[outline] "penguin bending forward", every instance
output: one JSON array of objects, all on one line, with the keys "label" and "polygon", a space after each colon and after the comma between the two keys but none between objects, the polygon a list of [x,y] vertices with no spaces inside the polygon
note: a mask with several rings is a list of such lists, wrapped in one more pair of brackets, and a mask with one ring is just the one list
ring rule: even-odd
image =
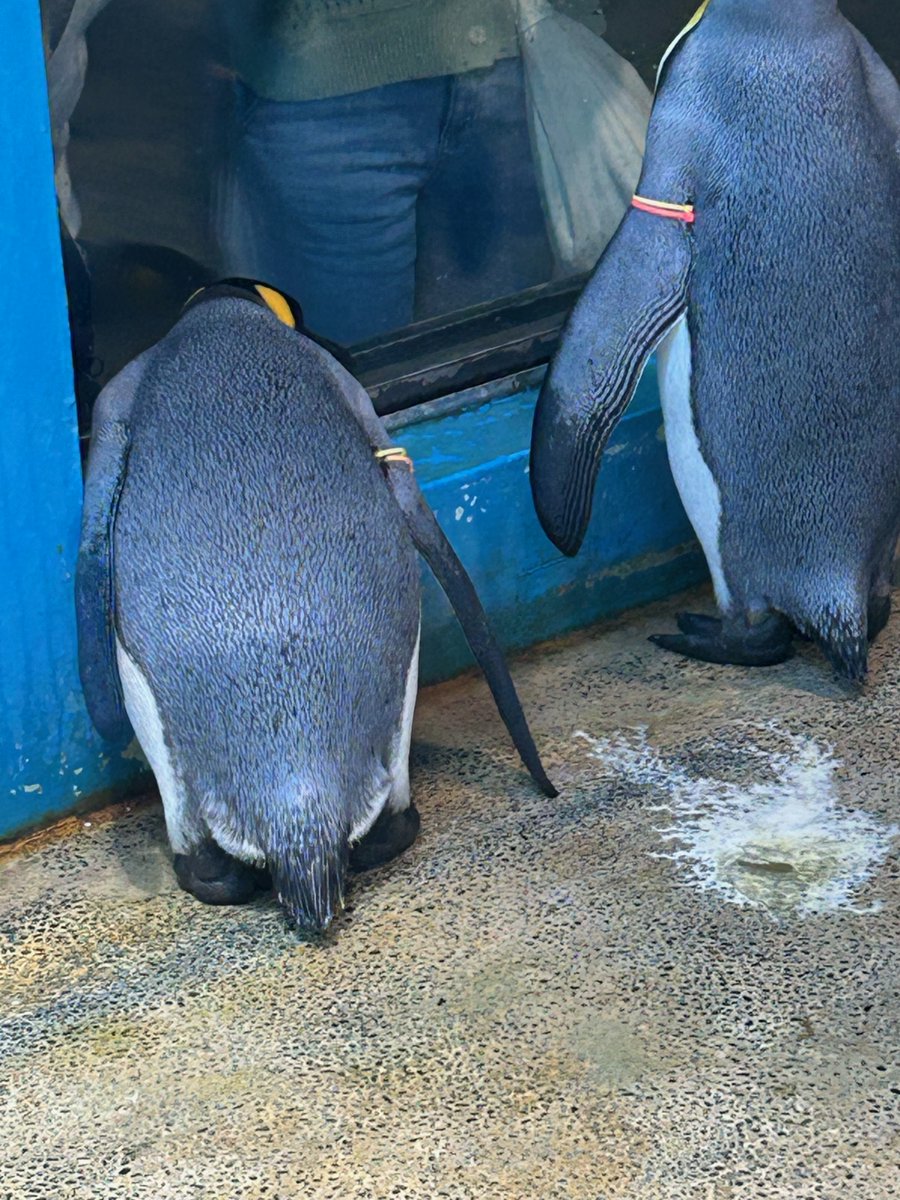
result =
[{"label": "penguin bending forward", "polygon": [[653,638],[665,648],[708,661],[764,666],[789,658],[796,632],[816,639],[840,675],[857,682],[867,673],[867,644],[889,619],[891,566],[900,527],[900,88],[875,51],[829,0],[710,0],[665,62],[651,120],[639,192],[571,315],[537,404],[530,476],[538,514],[549,537],[565,554],[577,553],[587,526],[601,453],[655,347],[670,462],[678,489],[710,567],[721,618],[682,614],[679,635]]},{"label": "penguin bending forward", "polygon": [[410,460],[391,443],[363,388],[326,350],[299,332],[297,307],[266,287],[234,279],[198,292],[168,335],[115,376],[98,398],[93,421],[76,589],[81,677],[91,718],[104,737],[121,741],[133,728],[159,783],[178,881],[208,904],[245,902],[272,880],[288,916],[302,929],[322,931],[342,904],[346,867],[374,867],[409,847],[420,823],[410,799],[408,757],[417,683],[420,610],[418,547],[451,600],[524,762],[546,795],[556,794],[544,772],[503,658],[472,585],[417,487]]}]

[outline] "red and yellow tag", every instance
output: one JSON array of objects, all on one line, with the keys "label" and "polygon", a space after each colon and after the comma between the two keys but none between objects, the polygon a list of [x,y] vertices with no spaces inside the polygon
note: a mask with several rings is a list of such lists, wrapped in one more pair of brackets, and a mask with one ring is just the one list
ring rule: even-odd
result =
[{"label": "red and yellow tag", "polygon": [[695,221],[695,210],[693,205],[672,203],[650,199],[635,194],[631,202],[633,207],[649,214],[679,221],[692,225]]}]

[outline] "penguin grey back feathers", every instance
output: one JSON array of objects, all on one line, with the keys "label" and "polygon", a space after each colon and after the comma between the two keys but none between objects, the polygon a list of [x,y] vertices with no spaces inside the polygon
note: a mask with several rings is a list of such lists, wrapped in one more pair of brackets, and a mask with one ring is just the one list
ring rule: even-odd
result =
[{"label": "penguin grey back feathers", "polygon": [[92,718],[106,737],[124,739],[130,719],[160,786],[181,885],[212,904],[250,898],[259,883],[251,868],[266,868],[288,913],[301,928],[323,930],[341,905],[348,857],[369,866],[400,853],[415,837],[419,818],[410,804],[407,760],[417,676],[420,550],[449,595],[523,760],[546,795],[556,795],[540,762],[505,663],[470,581],[419,492],[408,457],[392,447],[362,388],[327,352],[291,327],[300,311],[266,290],[231,280],[194,300],[168,335],[111,381],[96,402],[76,589],[81,677]]},{"label": "penguin grey back feathers", "polygon": [[135,396],[132,425],[135,431],[115,524],[116,587],[120,596],[119,635],[126,650],[150,675],[165,727],[176,731],[183,778],[207,825],[231,845],[262,848],[288,911],[304,925],[326,925],[340,897],[347,838],[375,794],[384,792],[387,757],[402,709],[405,683],[418,630],[418,569],[415,552],[363,432],[342,396],[336,377],[320,371],[318,348],[240,300],[223,300],[189,312],[160,345]]}]

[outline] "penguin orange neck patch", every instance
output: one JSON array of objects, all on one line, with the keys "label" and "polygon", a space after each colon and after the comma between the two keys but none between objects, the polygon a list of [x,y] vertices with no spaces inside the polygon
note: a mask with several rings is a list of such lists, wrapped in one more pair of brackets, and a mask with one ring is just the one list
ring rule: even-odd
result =
[{"label": "penguin orange neck patch", "polygon": [[695,220],[695,210],[693,205],[687,204],[677,204],[649,199],[635,194],[631,202],[633,207],[656,216],[678,220],[687,224],[693,224]]},{"label": "penguin orange neck patch", "polygon": [[266,305],[282,323],[292,329],[296,329],[296,321],[290,305],[283,295],[267,285],[256,283],[254,289],[262,299]]}]

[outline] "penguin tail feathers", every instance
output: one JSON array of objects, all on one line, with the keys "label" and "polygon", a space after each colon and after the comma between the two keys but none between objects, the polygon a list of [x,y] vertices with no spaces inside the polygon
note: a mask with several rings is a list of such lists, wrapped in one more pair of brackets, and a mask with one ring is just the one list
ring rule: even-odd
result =
[{"label": "penguin tail feathers", "polygon": [[824,635],[819,632],[816,637],[824,653],[838,675],[851,683],[860,684],[864,682],[868,671],[868,641],[866,636],[839,632],[830,632]]},{"label": "penguin tail feathers", "polygon": [[285,812],[279,827],[273,834],[266,856],[276,895],[289,920],[301,933],[323,934],[344,905],[344,891],[348,860],[348,831],[327,813],[316,814],[304,804]]},{"label": "penguin tail feathers", "polygon": [[853,684],[861,684],[865,680],[868,669],[867,605],[863,601],[849,600],[842,604],[830,605],[813,616],[792,617],[797,627],[817,642],[838,676]]}]

